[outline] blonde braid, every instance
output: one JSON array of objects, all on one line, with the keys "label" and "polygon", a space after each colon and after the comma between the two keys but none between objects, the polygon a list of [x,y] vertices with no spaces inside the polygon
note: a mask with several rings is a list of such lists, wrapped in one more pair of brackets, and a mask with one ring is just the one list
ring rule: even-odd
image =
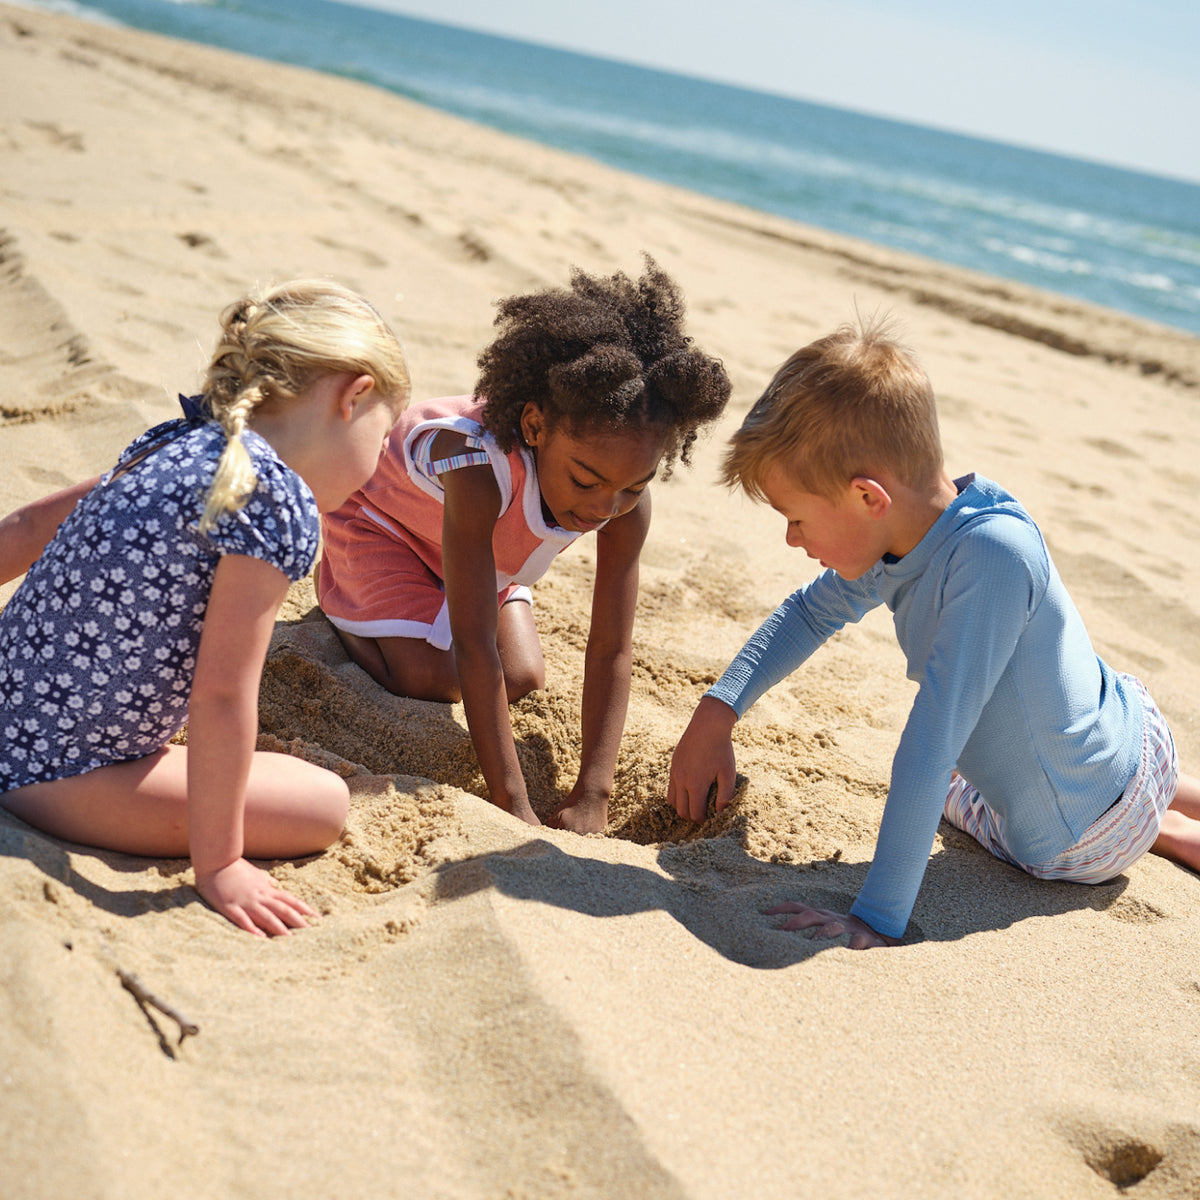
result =
[{"label": "blonde braid", "polygon": [[325,280],[296,280],[238,300],[221,314],[221,332],[205,381],[203,409],[222,426],[227,438],[206,501],[199,529],[208,532],[224,513],[245,506],[258,482],[242,436],[260,405],[286,405],[322,376],[333,372],[370,375],[377,393],[399,409],[409,398],[411,385],[402,347],[394,332],[368,301],[341,285]]},{"label": "blonde braid", "polygon": [[227,439],[207,496],[199,527],[202,533],[208,532],[225,512],[238,510],[247,502],[258,481],[242,436],[253,410],[262,399],[261,390],[255,385],[241,391],[232,405],[222,409],[219,418]]},{"label": "blonde braid", "polygon": [[223,335],[214,353],[205,386],[205,397],[210,410],[225,432],[227,439],[208,493],[199,526],[201,533],[210,531],[224,513],[241,509],[253,493],[258,481],[242,437],[256,408],[266,400],[281,393],[290,397],[291,391],[270,378],[263,362],[256,335],[263,319],[271,316],[271,306],[248,297],[226,308],[222,316]]}]

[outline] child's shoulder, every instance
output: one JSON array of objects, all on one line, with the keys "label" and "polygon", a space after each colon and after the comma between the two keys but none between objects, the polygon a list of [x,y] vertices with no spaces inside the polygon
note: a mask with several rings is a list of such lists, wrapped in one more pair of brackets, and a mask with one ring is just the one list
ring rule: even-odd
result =
[{"label": "child's shoulder", "polygon": [[1043,536],[1035,520],[1018,500],[1000,485],[981,476],[974,475],[960,489],[959,499],[954,506],[954,521],[950,540],[960,548],[969,548],[973,555],[999,560],[1003,559],[1016,560],[1031,566],[1039,573],[1045,569],[1048,558]]},{"label": "child's shoulder", "polygon": [[956,529],[981,528],[1001,537],[1008,535],[1020,536],[1022,530],[1037,531],[1038,527],[1034,519],[1017,498],[996,482],[974,473],[955,481],[960,493],[952,506]]},{"label": "child's shoulder", "polygon": [[480,424],[486,400],[471,394],[427,398],[409,405],[401,415],[397,428],[412,429],[431,422],[448,423],[467,421]]}]

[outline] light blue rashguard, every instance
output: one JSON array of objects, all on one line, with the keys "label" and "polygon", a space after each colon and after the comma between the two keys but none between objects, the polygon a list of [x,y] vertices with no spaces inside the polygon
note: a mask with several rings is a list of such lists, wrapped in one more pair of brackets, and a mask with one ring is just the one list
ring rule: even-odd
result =
[{"label": "light blue rashguard", "polygon": [[709,693],[743,715],[763,693],[798,667],[832,634],[883,603],[891,610],[909,676],[920,686],[898,745],[874,860],[852,912],[881,934],[902,937],[927,864],[953,770],[957,769],[1004,820],[1008,847],[1022,862],[1046,862],[1077,842],[1088,826],[1119,798],[1135,774],[1141,750],[1143,716],[1140,696],[1097,656],[1032,519],[1012,496],[991,481],[972,475],[956,481],[959,494],[914,549],[900,560],[887,556],[854,582],[827,570],[785,600],[748,641]]}]

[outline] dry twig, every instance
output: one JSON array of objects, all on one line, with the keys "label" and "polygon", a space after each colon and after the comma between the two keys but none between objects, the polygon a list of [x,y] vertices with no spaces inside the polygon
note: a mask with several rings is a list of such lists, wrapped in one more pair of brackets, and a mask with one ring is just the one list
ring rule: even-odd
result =
[{"label": "dry twig", "polygon": [[179,1037],[175,1048],[181,1046],[186,1037],[199,1034],[199,1027],[185,1018],[172,1007],[159,999],[145,988],[135,976],[117,967],[116,972],[124,987],[133,995],[157,1034],[163,1051],[171,1058],[175,1058],[174,1049],[166,1039],[148,1007],[156,1009],[175,1023],[179,1029]]}]

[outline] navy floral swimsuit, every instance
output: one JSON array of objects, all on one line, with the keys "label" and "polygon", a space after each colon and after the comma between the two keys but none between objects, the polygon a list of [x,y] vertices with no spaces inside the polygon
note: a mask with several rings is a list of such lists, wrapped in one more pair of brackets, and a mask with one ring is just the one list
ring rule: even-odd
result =
[{"label": "navy floral swimsuit", "polygon": [[162,747],[185,723],[196,658],[215,568],[223,554],[246,555],[275,566],[294,582],[311,570],[318,548],[319,518],[312,492],[259,435],[248,431],[243,439],[258,477],[257,488],[241,511],[224,513],[207,535],[199,534],[199,518],[226,437],[219,426],[195,417],[162,424],[133,441],[110,473],[79,502],[0,615],[0,793],[26,784],[70,777],[107,764],[139,758]]}]

